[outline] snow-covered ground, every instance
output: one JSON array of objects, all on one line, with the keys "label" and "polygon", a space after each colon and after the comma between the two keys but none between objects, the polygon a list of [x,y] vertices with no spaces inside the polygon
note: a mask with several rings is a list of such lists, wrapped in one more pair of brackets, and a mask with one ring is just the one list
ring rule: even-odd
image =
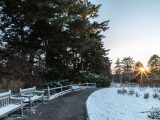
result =
[{"label": "snow-covered ground", "polygon": [[[155,88],[137,88],[139,87],[130,88],[124,87],[126,88],[120,88],[110,87],[112,88],[107,88],[99,90],[90,95],[86,102],[89,120],[151,120],[148,116],[149,112],[147,111],[151,111],[153,107],[154,108],[160,107],[160,102],[158,98],[153,98],[153,94],[155,94],[155,89],[157,94],[160,94],[159,92],[160,91]],[[127,91],[127,93],[123,94],[118,94],[117,91],[122,89],[126,89]],[[128,95],[128,94],[130,90],[134,90],[135,94],[131,95]],[[149,98],[145,99],[144,96],[145,93],[149,93]]]}]

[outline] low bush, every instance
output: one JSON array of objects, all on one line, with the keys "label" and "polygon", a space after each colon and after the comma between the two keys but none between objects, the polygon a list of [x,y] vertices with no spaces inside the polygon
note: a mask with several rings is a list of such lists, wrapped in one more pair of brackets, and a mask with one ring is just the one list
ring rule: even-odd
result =
[{"label": "low bush", "polygon": [[24,86],[24,82],[18,79],[17,80],[13,79],[13,80],[6,79],[2,79],[0,83],[0,89],[3,90],[8,90],[9,89],[13,91],[14,92],[18,92],[19,88],[23,88]]},{"label": "low bush", "polygon": [[122,90],[120,89],[118,89],[117,92],[118,94],[122,94]]},{"label": "low bush", "polygon": [[97,74],[92,72],[84,71],[80,71],[80,75],[81,75],[82,82],[86,82],[95,83],[96,82],[97,87],[109,87],[111,84],[111,82],[108,77],[101,74]]},{"label": "low bush", "polygon": [[149,97],[149,93],[145,93],[144,95],[144,99],[148,99]]},{"label": "low bush", "polygon": [[132,90],[129,90],[128,95],[134,95],[135,93],[134,89],[130,89]]},{"label": "low bush", "polygon": [[140,96],[138,92],[136,92],[136,97],[139,97]]},{"label": "low bush", "polygon": [[148,115],[149,118],[156,120],[160,120],[160,109],[158,108],[154,108],[154,110],[150,111]]},{"label": "low bush", "polygon": [[160,93],[160,89],[156,89],[153,91]]},{"label": "low bush", "polygon": [[98,87],[109,87],[111,83],[109,80],[100,80],[96,82]]},{"label": "low bush", "polygon": [[153,98],[156,98],[154,99],[159,98],[159,96],[157,92],[156,92],[153,94]]},{"label": "low bush", "polygon": [[127,90],[123,88],[124,89],[118,89],[117,92],[119,94],[126,94],[127,92]]}]

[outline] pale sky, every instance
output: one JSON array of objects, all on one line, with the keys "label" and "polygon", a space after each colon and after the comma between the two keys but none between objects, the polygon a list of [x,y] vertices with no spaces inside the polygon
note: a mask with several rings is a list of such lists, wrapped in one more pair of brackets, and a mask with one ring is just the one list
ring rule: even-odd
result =
[{"label": "pale sky", "polygon": [[119,56],[120,59],[122,59],[129,56],[133,57],[135,61],[141,61],[145,66],[146,64],[149,59],[153,54],[157,54],[160,55],[160,0],[90,0],[94,3],[98,4],[102,4],[99,15],[98,21],[101,21],[110,20],[109,26],[111,28],[103,34],[107,37],[103,39],[105,48],[110,50],[109,56],[112,61],[113,59],[113,64]]}]

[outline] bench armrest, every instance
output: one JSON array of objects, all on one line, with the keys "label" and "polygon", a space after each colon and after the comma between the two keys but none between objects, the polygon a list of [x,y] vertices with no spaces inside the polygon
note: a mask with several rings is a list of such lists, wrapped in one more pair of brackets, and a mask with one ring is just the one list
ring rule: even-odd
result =
[{"label": "bench armrest", "polygon": [[15,104],[18,103],[22,105],[24,100],[24,98],[22,98],[10,97],[10,100],[13,101],[11,102]]},{"label": "bench armrest", "polygon": [[45,91],[40,91],[36,90],[35,93],[45,93]]},{"label": "bench armrest", "polygon": [[33,97],[33,95],[25,95],[23,94],[20,96],[24,97],[28,97],[29,98]]},{"label": "bench armrest", "polygon": [[23,101],[25,99],[21,97],[22,98],[18,98],[13,97],[9,98],[12,100]]},{"label": "bench armrest", "polygon": [[40,91],[36,90],[35,93],[36,94],[38,94],[42,96],[44,95],[45,91]]}]

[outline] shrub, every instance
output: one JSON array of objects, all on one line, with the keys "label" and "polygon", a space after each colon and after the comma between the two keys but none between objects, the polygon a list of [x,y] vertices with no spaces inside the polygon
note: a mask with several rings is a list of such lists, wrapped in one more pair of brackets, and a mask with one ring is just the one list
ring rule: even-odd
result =
[{"label": "shrub", "polygon": [[153,98],[156,98],[154,99],[159,98],[158,92],[157,94],[156,91],[153,95]]},{"label": "shrub", "polygon": [[10,79],[5,79],[3,78],[0,83],[0,89],[2,90],[6,90],[10,89],[14,92],[17,92],[19,89],[20,88],[24,87],[24,82],[19,79],[15,80],[15,79],[8,80]]},{"label": "shrub", "polygon": [[91,83],[96,82],[97,83],[97,87],[106,87],[110,86],[111,82],[108,77],[101,74],[97,74],[93,72],[85,71],[80,71],[80,75],[82,80],[83,78],[83,82],[93,82]]},{"label": "shrub", "polygon": [[123,94],[127,93],[127,90],[123,88],[123,90],[122,88]]},{"label": "shrub", "polygon": [[127,93],[127,90],[123,88],[124,89],[118,89],[117,92],[119,94],[123,94]]},{"label": "shrub", "polygon": [[100,76],[96,78],[96,82],[98,87],[109,87],[111,84],[111,82],[108,77],[102,75],[98,75]]},{"label": "shrub", "polygon": [[111,83],[109,80],[100,80],[98,81],[97,82],[97,86],[100,87],[109,87]]},{"label": "shrub", "polygon": [[144,95],[144,99],[150,98],[149,97],[149,93],[145,93]]},{"label": "shrub", "polygon": [[117,92],[118,94],[122,94],[122,90],[120,89],[118,89]]},{"label": "shrub", "polygon": [[135,93],[136,92],[132,89],[128,91],[130,92],[127,94],[131,95],[134,95]]},{"label": "shrub", "polygon": [[154,92],[156,92],[160,93],[160,89],[156,88],[158,89],[154,89]]},{"label": "shrub", "polygon": [[159,120],[160,120],[160,109],[158,108],[154,108],[150,113],[149,111],[148,117],[152,119]]},{"label": "shrub", "polygon": [[140,96],[138,92],[136,92],[136,97],[139,97]]},{"label": "shrub", "polygon": [[160,89],[158,89],[157,92],[160,93]]}]

